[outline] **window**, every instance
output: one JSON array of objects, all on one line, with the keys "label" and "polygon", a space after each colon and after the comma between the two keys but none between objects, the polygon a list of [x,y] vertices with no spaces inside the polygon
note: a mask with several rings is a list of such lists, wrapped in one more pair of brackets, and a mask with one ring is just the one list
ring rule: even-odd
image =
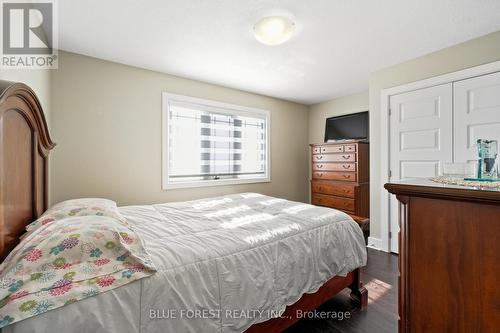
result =
[{"label": "window", "polygon": [[269,143],[270,116],[268,111],[227,104],[208,100],[164,93],[163,98],[163,189],[186,187],[209,186],[243,183],[270,182]]}]

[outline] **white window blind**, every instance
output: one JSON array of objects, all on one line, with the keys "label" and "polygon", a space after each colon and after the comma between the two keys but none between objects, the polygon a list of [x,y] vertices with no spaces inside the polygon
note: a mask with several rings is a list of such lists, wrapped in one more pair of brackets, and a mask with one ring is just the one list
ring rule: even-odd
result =
[{"label": "white window blind", "polygon": [[269,181],[269,112],[211,101],[176,95],[165,94],[163,115],[164,119],[164,188],[213,185]]}]

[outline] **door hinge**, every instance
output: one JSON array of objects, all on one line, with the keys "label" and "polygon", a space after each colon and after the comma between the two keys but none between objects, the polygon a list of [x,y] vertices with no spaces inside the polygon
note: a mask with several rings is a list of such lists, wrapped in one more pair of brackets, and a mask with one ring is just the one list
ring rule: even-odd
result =
[{"label": "door hinge", "polygon": [[389,239],[393,238],[392,237],[392,232],[389,232]]},{"label": "door hinge", "polygon": [[389,107],[388,112],[389,116],[393,115],[392,114],[392,111]]},{"label": "door hinge", "polygon": [[388,175],[389,178],[392,177],[392,170],[389,170]]}]

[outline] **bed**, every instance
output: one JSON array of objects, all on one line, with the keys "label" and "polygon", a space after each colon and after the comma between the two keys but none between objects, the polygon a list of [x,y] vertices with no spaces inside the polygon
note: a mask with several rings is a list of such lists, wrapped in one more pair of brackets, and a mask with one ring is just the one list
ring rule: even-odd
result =
[{"label": "bed", "polygon": [[[120,212],[134,228],[143,241],[158,271],[152,276],[13,324],[4,328],[4,332],[66,331],[70,326],[72,332],[118,331],[123,332],[163,332],[168,331],[207,332],[281,332],[299,319],[299,313],[313,310],[340,291],[348,287],[354,300],[364,309],[367,304],[367,290],[362,286],[359,268],[367,262],[361,230],[350,217],[339,211],[270,197],[256,193],[244,193],[221,197],[168,204],[120,207]],[[32,90],[24,84],[0,81],[0,201],[0,254],[3,260],[18,243],[26,225],[33,221],[47,209],[48,165],[48,153],[55,145],[51,140],[40,104]],[[209,313],[187,314],[194,309],[220,310],[224,315]]]}]

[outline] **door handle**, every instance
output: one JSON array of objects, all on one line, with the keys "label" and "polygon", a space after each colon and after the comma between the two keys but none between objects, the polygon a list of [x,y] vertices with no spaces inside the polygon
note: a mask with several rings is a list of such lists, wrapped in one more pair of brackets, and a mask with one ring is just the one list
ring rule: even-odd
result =
[{"label": "door handle", "polygon": [[347,160],[348,159],[350,159],[350,155],[342,155],[343,158]]},{"label": "door handle", "polygon": [[321,160],[323,156],[319,155],[321,156],[317,156],[315,157],[319,160]]},{"label": "door handle", "polygon": [[350,164],[346,165],[344,164],[342,165],[344,169],[350,169],[351,165]]},{"label": "door handle", "polygon": [[320,169],[324,166],[322,164],[318,164],[317,167],[317,168],[321,168]]}]

